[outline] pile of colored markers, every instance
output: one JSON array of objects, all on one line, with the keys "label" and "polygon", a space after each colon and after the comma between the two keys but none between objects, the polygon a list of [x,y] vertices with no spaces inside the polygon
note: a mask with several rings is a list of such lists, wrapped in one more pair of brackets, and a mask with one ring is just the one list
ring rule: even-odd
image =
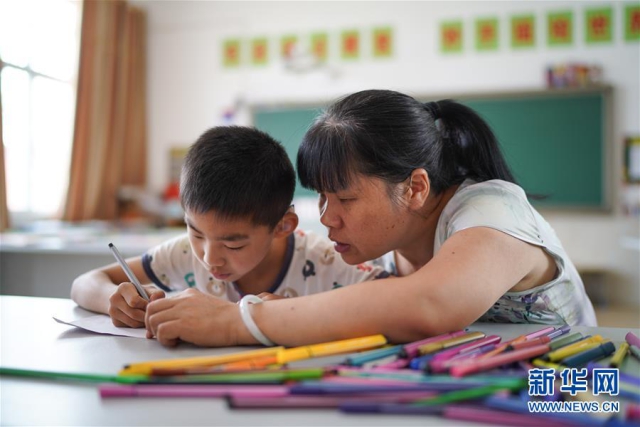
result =
[{"label": "pile of colored markers", "polygon": [[212,356],[160,360],[129,364],[117,375],[63,373],[0,368],[0,375],[32,376],[98,382],[102,398],[149,397],[225,397],[231,408],[332,408],[351,413],[426,414],[457,420],[473,421],[496,425],[552,426],[615,426],[640,424],[640,363],[640,339],[629,331],[619,348],[601,335],[584,336],[565,327],[550,327],[506,341],[496,335],[487,336],[481,332],[458,331],[403,345],[388,345],[384,336],[380,335],[293,348],[276,347]]},{"label": "pile of colored markers", "polygon": [[[640,377],[620,372],[619,368],[629,352],[640,358],[640,341],[631,331],[616,351],[615,345],[599,335],[589,336],[571,332],[568,326],[558,328],[550,327],[503,342],[500,336],[478,332],[458,331],[403,345],[388,346],[384,336],[379,335],[294,348],[278,347],[217,356],[153,361],[128,365],[118,376],[118,381],[131,383],[100,385],[102,398],[123,397],[225,397],[232,408],[333,408],[352,413],[424,414],[438,415],[451,419],[510,425],[621,425],[640,422]],[[294,366],[300,361],[340,354],[350,355],[337,365],[307,368]],[[595,362],[610,357],[607,365],[600,365]]]}]

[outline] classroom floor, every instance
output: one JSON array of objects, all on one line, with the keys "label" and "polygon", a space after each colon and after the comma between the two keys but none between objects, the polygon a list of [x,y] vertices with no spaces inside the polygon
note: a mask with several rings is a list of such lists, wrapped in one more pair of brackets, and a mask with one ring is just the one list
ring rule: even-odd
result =
[{"label": "classroom floor", "polygon": [[596,306],[595,310],[598,323],[598,326],[605,327],[636,328],[640,328],[640,310],[636,308],[608,305],[610,306]]}]

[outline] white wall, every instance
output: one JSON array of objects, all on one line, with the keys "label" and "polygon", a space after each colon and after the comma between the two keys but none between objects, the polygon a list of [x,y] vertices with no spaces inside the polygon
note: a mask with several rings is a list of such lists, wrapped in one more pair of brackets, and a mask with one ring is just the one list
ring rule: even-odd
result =
[{"label": "white wall", "polygon": [[[168,153],[171,146],[191,144],[205,128],[225,123],[221,114],[241,97],[247,104],[267,104],[326,101],[360,89],[389,88],[415,95],[430,95],[544,88],[544,71],[549,64],[571,61],[578,61],[602,65],[604,72],[604,81],[614,86],[613,179],[616,184],[621,173],[623,136],[640,133],[640,44],[622,41],[622,4],[610,2],[524,2],[229,2],[135,1],[149,12],[149,40],[149,182],[152,190],[161,191],[168,178]],[[640,307],[640,252],[620,243],[626,237],[633,237],[631,247],[640,235],[640,220],[622,216],[618,201],[620,185],[616,185],[613,214],[575,214],[542,212],[554,227],[577,266],[609,269],[613,274],[610,287],[612,301]],[[329,64],[337,76],[322,70],[300,76],[284,70],[283,62],[275,59],[281,35],[293,33],[303,39],[318,29],[329,34],[330,53]],[[229,37],[251,38],[260,36],[269,37],[270,65],[261,68],[249,66],[247,59],[239,69],[224,69],[221,64],[222,40]],[[614,43],[598,46],[586,46],[583,21],[585,6],[614,5]],[[574,11],[574,45],[569,48],[551,48],[546,46],[546,12],[567,9]],[[516,13],[532,13],[536,16],[537,43],[534,49],[514,51],[509,47],[509,17]],[[472,31],[474,19],[493,15],[499,19],[500,45],[498,52],[478,53],[473,47]],[[464,23],[465,48],[463,54],[443,56],[439,51],[438,26],[444,19],[462,19]],[[370,57],[369,35],[372,28],[383,25],[394,28],[394,57],[389,61]],[[361,31],[362,58],[350,64],[338,58],[338,38],[341,31],[353,28]],[[250,124],[250,115],[245,107],[235,119],[235,124]]]}]

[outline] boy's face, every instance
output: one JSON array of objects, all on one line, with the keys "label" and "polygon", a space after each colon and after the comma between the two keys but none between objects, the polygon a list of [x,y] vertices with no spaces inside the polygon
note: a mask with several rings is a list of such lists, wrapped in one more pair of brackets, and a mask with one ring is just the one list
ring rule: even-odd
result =
[{"label": "boy's face", "polygon": [[253,224],[249,219],[227,220],[221,220],[213,211],[202,214],[197,214],[187,210],[185,215],[190,243],[193,251],[199,260],[212,275],[215,279],[231,282],[237,281],[256,268],[269,252],[275,233],[267,226]]}]

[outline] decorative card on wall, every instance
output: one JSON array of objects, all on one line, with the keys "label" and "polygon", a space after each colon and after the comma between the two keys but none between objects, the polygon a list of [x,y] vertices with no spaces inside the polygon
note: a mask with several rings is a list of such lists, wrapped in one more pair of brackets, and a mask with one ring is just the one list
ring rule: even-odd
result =
[{"label": "decorative card on wall", "polygon": [[574,30],[573,21],[573,12],[569,11],[561,11],[559,12],[550,12],[547,16],[547,41],[549,46],[552,47],[569,46],[573,44],[573,34]]},{"label": "decorative card on wall", "polygon": [[388,58],[392,56],[393,46],[393,35],[391,27],[381,27],[379,28],[373,28],[373,56],[379,58]]},{"label": "decorative card on wall", "polygon": [[268,62],[268,42],[267,38],[261,37],[263,38],[254,38],[251,42],[251,61],[253,65],[266,65]]},{"label": "decorative card on wall", "polygon": [[624,12],[624,39],[627,41],[636,41],[640,40],[640,5],[625,5]]},{"label": "decorative card on wall", "polygon": [[298,42],[298,37],[294,35],[286,35],[281,38],[281,46],[280,53],[281,57],[285,58],[290,57]]},{"label": "decorative card on wall", "polygon": [[475,29],[476,49],[479,51],[493,51],[498,49],[498,18],[481,18],[476,20]]},{"label": "decorative card on wall", "polygon": [[240,65],[240,39],[227,39],[223,41],[223,65],[226,67],[236,67]]},{"label": "decorative card on wall", "polygon": [[516,16],[512,16],[511,21],[511,42],[512,48],[531,48],[535,46],[535,15],[518,15]]},{"label": "decorative card on wall", "polygon": [[343,59],[347,59],[351,60],[359,58],[360,50],[360,41],[359,32],[356,30],[347,30],[342,33],[341,40],[341,55]]},{"label": "decorative card on wall", "polygon": [[612,7],[605,7],[603,8],[587,9],[585,15],[585,24],[586,44],[608,43],[612,42],[612,28],[613,24],[612,19]]},{"label": "decorative card on wall", "polygon": [[462,21],[456,20],[458,21],[450,21],[442,22],[440,28],[440,39],[441,51],[444,53],[458,53],[462,52],[463,40],[463,32]]},{"label": "decorative card on wall", "polygon": [[313,54],[318,60],[322,61],[326,61],[328,56],[328,37],[327,33],[321,32],[311,34],[310,40],[311,44],[311,50]]}]

